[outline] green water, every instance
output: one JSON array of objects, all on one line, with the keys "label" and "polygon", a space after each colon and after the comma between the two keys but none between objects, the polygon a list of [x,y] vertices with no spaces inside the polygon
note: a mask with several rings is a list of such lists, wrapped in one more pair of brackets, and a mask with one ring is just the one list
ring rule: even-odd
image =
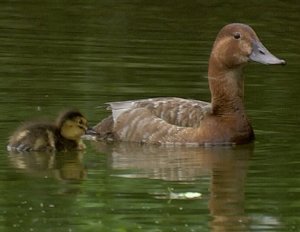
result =
[{"label": "green water", "polygon": [[[121,1],[49,1],[16,1],[0,2],[0,121],[1,125],[0,142],[0,231],[152,231],[300,231],[300,143],[299,51],[300,5],[298,1],[200,1],[195,0],[179,1],[149,1],[143,0]],[[250,64],[246,70],[245,104],[256,134],[256,143],[247,146],[212,148],[161,148],[131,144],[106,144],[87,142],[87,149],[85,153],[59,154],[55,157],[43,154],[7,154],[6,145],[8,136],[24,120],[43,117],[54,118],[58,112],[67,107],[77,107],[85,114],[92,126],[108,114],[103,106],[105,102],[112,101],[164,96],[175,96],[209,101],[210,96],[207,81],[207,62],[212,44],[219,29],[229,22],[241,22],[249,24],[254,28],[264,44],[272,53],[288,62],[287,66],[279,67]],[[182,199],[181,195],[191,192],[201,194],[200,198]]]}]

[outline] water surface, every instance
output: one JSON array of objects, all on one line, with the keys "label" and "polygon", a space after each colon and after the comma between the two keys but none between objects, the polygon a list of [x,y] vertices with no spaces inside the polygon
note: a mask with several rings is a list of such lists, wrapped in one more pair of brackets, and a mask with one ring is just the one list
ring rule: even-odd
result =
[{"label": "water surface", "polygon": [[[300,189],[299,100],[299,21],[300,4],[295,1],[266,1],[262,3],[234,1],[148,1],[144,0],[122,1],[24,1],[0,2],[0,81],[1,124],[0,143],[0,231],[196,231],[300,231],[300,208],[299,193]],[[107,144],[87,142],[87,152],[53,155],[37,153],[23,155],[6,152],[7,137],[24,120],[43,117],[54,119],[58,112],[67,107],[77,107],[88,117],[92,126],[109,113],[103,108],[104,102],[162,96],[173,96],[206,100],[210,99],[207,81],[207,62],[212,44],[219,29],[224,25],[233,22],[250,23],[270,52],[288,61],[287,67],[279,67],[251,64],[246,68],[245,104],[256,134],[256,142],[245,146],[208,148],[162,148],[132,144]],[[184,199],[185,193],[199,193],[200,197]]]}]

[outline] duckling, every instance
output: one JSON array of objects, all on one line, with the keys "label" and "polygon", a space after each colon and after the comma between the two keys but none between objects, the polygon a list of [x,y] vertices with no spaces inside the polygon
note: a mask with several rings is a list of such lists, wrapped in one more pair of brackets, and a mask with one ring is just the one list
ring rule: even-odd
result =
[{"label": "duckling", "polygon": [[67,110],[59,115],[55,123],[38,121],[39,122],[28,122],[23,125],[16,130],[9,139],[7,149],[10,151],[18,151],[22,152],[31,151],[45,151],[49,152],[56,151],[79,150],[85,149],[85,144],[81,141],[81,136],[85,134],[88,128],[87,119],[77,110]]}]

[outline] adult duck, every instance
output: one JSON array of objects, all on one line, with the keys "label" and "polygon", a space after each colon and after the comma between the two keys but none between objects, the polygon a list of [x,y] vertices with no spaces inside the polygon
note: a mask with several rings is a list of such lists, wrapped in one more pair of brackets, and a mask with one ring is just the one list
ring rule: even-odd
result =
[{"label": "adult duck", "polygon": [[101,122],[93,128],[98,134],[100,140],[128,141],[133,142],[157,144],[191,144],[195,145],[220,144],[242,144],[250,142],[254,139],[254,133],[250,122],[247,117],[243,101],[244,93],[244,84],[243,69],[250,60],[265,64],[285,64],[284,60],[279,59],[270,53],[263,45],[252,28],[248,25],[237,23],[233,23],[223,27],[218,34],[213,46],[209,61],[208,72],[208,77],[211,96],[211,103],[195,100],[176,98],[158,98],[130,101],[114,102],[108,103],[113,114]]}]

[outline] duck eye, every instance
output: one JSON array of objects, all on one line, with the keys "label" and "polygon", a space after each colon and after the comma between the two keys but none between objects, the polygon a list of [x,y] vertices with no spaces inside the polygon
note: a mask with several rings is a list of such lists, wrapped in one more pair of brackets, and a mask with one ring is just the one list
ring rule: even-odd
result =
[{"label": "duck eye", "polygon": [[235,32],[237,33],[234,33],[234,38],[236,39],[240,39],[241,37],[240,33],[239,32]]}]

